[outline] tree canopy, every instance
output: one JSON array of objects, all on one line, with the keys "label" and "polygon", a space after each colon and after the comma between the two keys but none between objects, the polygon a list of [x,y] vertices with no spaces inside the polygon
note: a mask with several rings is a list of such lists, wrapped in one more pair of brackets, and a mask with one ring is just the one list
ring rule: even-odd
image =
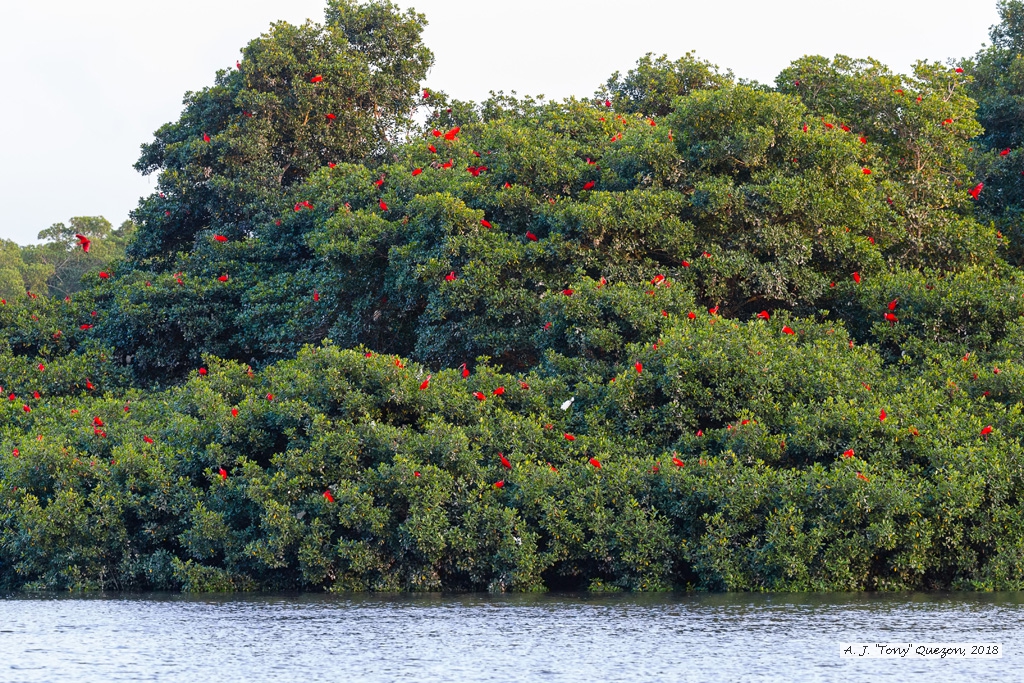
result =
[{"label": "tree canopy", "polygon": [[[15,293],[0,306],[0,588],[420,590],[769,590],[1020,589],[1024,584],[1024,421],[1024,280],[1013,97],[1021,4],[1002,1],[992,44],[968,60],[916,63],[912,74],[897,74],[871,58],[804,56],[786,67],[772,86],[745,82],[696,57],[643,56],[625,76],[615,72],[593,97],[555,102],[500,92],[476,104],[421,85],[433,58],[421,41],[425,18],[385,2],[330,1],[323,24],[277,24],[243,49],[239,66],[185,99],[185,111],[144,146],[138,169],[158,173],[158,186],[119,231],[98,217],[52,226],[38,252],[0,248],[0,285]],[[87,257],[76,233],[93,241]]]}]

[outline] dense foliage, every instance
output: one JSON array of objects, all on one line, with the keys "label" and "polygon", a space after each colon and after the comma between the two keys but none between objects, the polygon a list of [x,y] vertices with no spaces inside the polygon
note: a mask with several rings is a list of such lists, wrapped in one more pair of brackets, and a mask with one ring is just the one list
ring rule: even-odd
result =
[{"label": "dense foliage", "polygon": [[245,589],[376,590],[849,590],[1024,589],[1024,291],[1011,210],[987,202],[1004,143],[984,125],[1015,73],[993,64],[1022,39],[1017,1],[1003,3],[992,47],[955,66],[920,62],[908,77],[867,59],[804,57],[789,65],[772,87],[742,82],[689,54],[676,62],[647,55],[625,76],[615,73],[592,99],[552,103],[498,93],[479,105],[419,86],[432,58],[420,41],[424,17],[383,2],[330,1],[325,25],[278,25],[245,48],[237,70],[218,74],[216,86],[187,96],[184,114],[144,147],[139,169],[160,172],[157,192],[141,201],[124,259],[88,270],[71,296],[20,296],[0,306],[0,588],[235,590]]}]

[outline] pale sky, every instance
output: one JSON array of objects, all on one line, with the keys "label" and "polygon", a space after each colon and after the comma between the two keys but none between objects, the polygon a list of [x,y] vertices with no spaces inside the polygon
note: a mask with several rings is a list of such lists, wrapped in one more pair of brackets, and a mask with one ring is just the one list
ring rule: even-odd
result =
[{"label": "pale sky", "polygon": [[[104,215],[117,226],[154,183],[132,169],[142,143],[161,125],[178,117],[184,92],[211,85],[216,69],[233,66],[243,46],[275,21],[322,21],[324,0],[50,0],[43,2],[0,0],[0,63],[3,67],[5,97],[0,105],[0,237],[30,244],[42,228],[77,215]],[[616,70],[626,72],[646,51],[675,58],[690,50],[741,77],[770,83],[787,64],[805,54],[871,56],[904,73],[916,59],[942,60],[975,54],[998,19],[994,0],[867,0],[840,2],[797,0],[587,0],[401,0],[397,4],[426,13],[429,23],[424,39],[437,58],[425,84],[461,99],[483,100],[492,88],[558,99],[572,95],[588,96]]]}]

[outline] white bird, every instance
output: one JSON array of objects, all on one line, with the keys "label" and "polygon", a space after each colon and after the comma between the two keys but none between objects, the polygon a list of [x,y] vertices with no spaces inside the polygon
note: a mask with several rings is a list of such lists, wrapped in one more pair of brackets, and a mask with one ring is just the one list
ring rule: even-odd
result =
[{"label": "white bird", "polygon": [[568,410],[569,407],[571,407],[576,397],[572,397],[561,404],[561,409],[564,411]]}]

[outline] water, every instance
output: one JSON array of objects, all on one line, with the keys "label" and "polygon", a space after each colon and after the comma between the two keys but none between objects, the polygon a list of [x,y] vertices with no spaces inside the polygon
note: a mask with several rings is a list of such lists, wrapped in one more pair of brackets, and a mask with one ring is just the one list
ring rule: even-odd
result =
[{"label": "water", "polygon": [[[640,681],[1024,681],[1024,593],[1005,594],[803,595],[736,595],[346,596],[298,595],[193,597],[173,595],[70,597],[7,596],[0,600],[0,682],[213,681],[546,681],[561,682]],[[840,660],[839,641],[879,642],[1001,641],[1005,657],[991,660]]]}]

